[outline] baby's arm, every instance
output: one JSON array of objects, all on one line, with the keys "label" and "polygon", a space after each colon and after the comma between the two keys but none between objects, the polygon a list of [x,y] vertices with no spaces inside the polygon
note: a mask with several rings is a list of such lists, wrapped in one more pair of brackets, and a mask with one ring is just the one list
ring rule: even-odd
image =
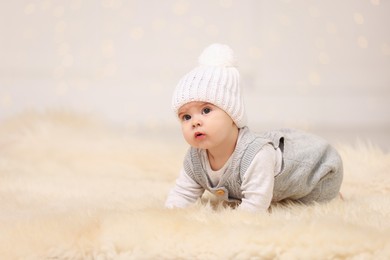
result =
[{"label": "baby's arm", "polygon": [[244,197],[241,204],[238,208],[244,210],[255,212],[265,212],[269,207],[272,199],[273,193],[275,170],[277,158],[277,152],[272,145],[268,144],[262,148],[254,158],[251,164],[248,168],[244,176],[241,187]]},{"label": "baby's arm", "polygon": [[175,186],[170,192],[166,201],[165,206],[168,208],[184,208],[196,202],[196,200],[200,198],[204,192],[204,188],[197,183],[186,173],[184,169],[182,169],[178,178]]}]

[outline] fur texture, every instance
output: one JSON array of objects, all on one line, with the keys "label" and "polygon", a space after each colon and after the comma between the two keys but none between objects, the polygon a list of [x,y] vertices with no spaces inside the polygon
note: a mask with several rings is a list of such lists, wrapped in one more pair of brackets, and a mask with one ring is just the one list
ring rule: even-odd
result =
[{"label": "fur texture", "polygon": [[178,174],[187,145],[179,141],[172,142],[150,136],[143,137],[131,132],[118,132],[90,118],[58,113],[35,114],[31,112],[9,120],[0,124],[0,259],[331,259],[388,259],[390,255],[390,165],[390,156],[371,145],[358,144],[354,147],[343,145],[338,146],[344,161],[345,174],[342,191],[345,200],[337,199],[327,204],[304,206],[290,203],[272,205],[272,213],[263,215],[240,212],[216,204],[206,195],[201,202],[190,208],[182,210],[168,210],[162,208],[167,194]]}]

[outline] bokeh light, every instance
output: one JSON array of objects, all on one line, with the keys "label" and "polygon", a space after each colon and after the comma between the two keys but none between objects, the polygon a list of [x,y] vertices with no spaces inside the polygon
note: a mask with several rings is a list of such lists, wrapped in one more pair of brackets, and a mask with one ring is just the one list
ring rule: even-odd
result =
[{"label": "bokeh light", "polygon": [[189,2],[184,0],[180,0],[180,1],[175,2],[172,7],[172,10],[175,15],[183,16],[183,15],[187,14],[188,10],[189,10],[190,6]]},{"label": "bokeh light", "polygon": [[359,47],[363,49],[368,48],[368,42],[367,38],[363,36],[359,36],[357,39],[357,43]]},{"label": "bokeh light", "polygon": [[24,13],[27,15],[34,13],[36,8],[35,4],[31,3],[29,4],[27,4],[24,9]]},{"label": "bokeh light", "polygon": [[141,40],[144,36],[145,33],[143,28],[139,26],[138,26],[131,28],[130,34],[131,38],[135,40]]},{"label": "bokeh light", "polygon": [[7,109],[11,107],[13,103],[13,102],[12,98],[10,94],[4,93],[6,94],[0,94],[0,107],[3,109]]},{"label": "bokeh light", "polygon": [[361,25],[364,23],[364,18],[362,14],[360,13],[354,13],[354,20],[356,24]]},{"label": "bokeh light", "polygon": [[320,85],[321,83],[321,77],[319,73],[320,72],[315,71],[311,71],[308,77],[308,79],[311,85],[316,86]]},{"label": "bokeh light", "polygon": [[330,63],[330,59],[328,54],[327,53],[321,52],[318,57],[320,63],[325,65]]}]

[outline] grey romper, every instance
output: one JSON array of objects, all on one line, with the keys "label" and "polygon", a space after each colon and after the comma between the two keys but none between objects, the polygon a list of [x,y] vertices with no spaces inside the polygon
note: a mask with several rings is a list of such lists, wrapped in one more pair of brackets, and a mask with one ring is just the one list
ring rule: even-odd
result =
[{"label": "grey romper", "polygon": [[194,148],[190,148],[184,160],[184,168],[187,174],[205,189],[214,194],[221,190],[224,191],[224,200],[229,201],[240,201],[243,197],[241,190],[242,179],[253,159],[260,149],[266,144],[272,144],[276,150],[278,146],[282,152],[282,169],[280,173],[275,176],[273,195],[272,201],[276,202],[288,199],[295,200],[305,203],[328,201],[338,196],[343,177],[343,168],[341,158],[335,149],[325,140],[317,136],[297,130],[291,129],[282,129],[266,132],[262,134],[254,134],[246,127],[239,129],[243,132],[239,143],[237,143],[233,156],[231,164],[223,176],[218,186],[213,187],[201,162],[200,154],[200,150]]}]

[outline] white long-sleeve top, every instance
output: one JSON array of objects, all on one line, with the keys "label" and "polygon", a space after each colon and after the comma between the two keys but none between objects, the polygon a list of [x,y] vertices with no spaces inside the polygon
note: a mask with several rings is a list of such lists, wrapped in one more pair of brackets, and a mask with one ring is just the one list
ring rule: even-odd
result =
[{"label": "white long-sleeve top", "polygon": [[[271,144],[265,144],[260,150],[254,158],[247,170],[242,180],[241,189],[244,197],[238,209],[256,212],[262,212],[268,209],[272,200],[274,181],[274,177],[281,171],[282,154],[279,148],[275,149]],[[166,201],[165,206],[169,208],[184,208],[196,202],[201,197],[205,189],[196,182],[182,169],[174,187],[170,192]],[[207,173],[213,186],[217,185],[225,171],[229,166],[232,159],[232,155],[221,169],[214,171],[211,168],[206,151],[202,151],[202,162],[206,167]]]}]

